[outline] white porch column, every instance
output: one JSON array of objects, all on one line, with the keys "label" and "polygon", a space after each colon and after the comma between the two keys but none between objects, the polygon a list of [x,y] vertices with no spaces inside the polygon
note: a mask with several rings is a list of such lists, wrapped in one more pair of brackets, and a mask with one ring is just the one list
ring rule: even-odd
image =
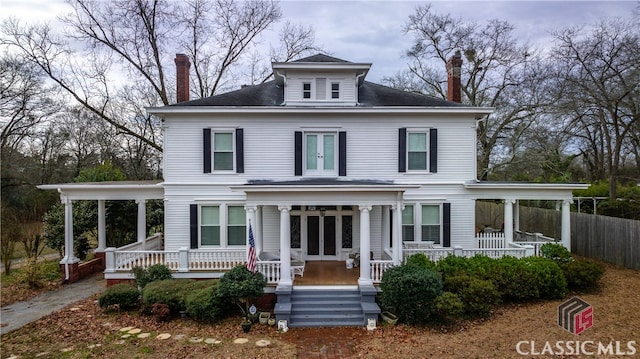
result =
[{"label": "white porch column", "polygon": [[370,205],[360,205],[360,277],[358,281],[358,285],[373,285],[370,272],[370,247],[371,249],[370,240],[370,212],[372,208]]},{"label": "white porch column", "polygon": [[515,204],[514,213],[514,231],[519,231],[520,229],[520,212],[519,208],[520,208],[519,204],[519,200],[516,200]]},{"label": "white porch column", "polygon": [[513,242],[513,230],[514,226],[513,221],[513,205],[516,201],[512,199],[505,199],[504,214],[504,226],[505,246]]},{"label": "white porch column", "polygon": [[250,225],[254,236],[255,247],[256,251],[256,255],[260,253],[258,246],[258,238],[256,238],[256,210],[257,210],[256,206],[249,206],[245,205],[246,219],[246,245],[247,257],[248,259],[249,243],[248,239],[249,237],[249,227]]},{"label": "white porch column", "polygon": [[[146,238],[146,200],[135,200],[138,205],[137,218],[137,242],[144,242]],[[144,245],[143,248],[144,250]]]},{"label": "white porch column", "polygon": [[395,249],[393,245],[390,246],[391,242],[390,241],[390,215],[389,217],[390,206],[384,205],[380,207],[382,212],[381,215],[381,230],[382,248],[387,248],[389,245],[392,249],[392,259],[395,258]]},{"label": "white porch column", "polygon": [[403,259],[402,248],[402,237],[401,233],[402,227],[402,207],[399,202],[392,207],[393,213],[393,230],[392,234],[393,248],[393,258],[394,265],[400,265]]},{"label": "white porch column", "polygon": [[281,269],[281,277],[279,285],[292,285],[291,271],[290,232],[290,216],[289,212],[291,208],[290,206],[278,206],[280,213],[280,247]]},{"label": "white porch column", "polygon": [[571,200],[565,200],[562,202],[561,223],[561,241],[563,245],[571,252],[571,232],[570,223],[570,210]]},{"label": "white porch column", "polygon": [[73,205],[71,200],[64,194],[61,199],[65,206],[65,238],[64,251],[65,255],[61,260],[60,264],[70,264],[79,262],[79,260],[74,254],[74,243],[73,220]]},{"label": "white porch column", "polygon": [[106,248],[106,231],[105,208],[105,200],[98,200],[98,246],[96,251],[103,252]]},{"label": "white porch column", "polygon": [[256,252],[261,253],[263,249],[263,227],[262,206],[257,206],[256,209],[254,225],[253,229],[255,237],[256,245]]}]

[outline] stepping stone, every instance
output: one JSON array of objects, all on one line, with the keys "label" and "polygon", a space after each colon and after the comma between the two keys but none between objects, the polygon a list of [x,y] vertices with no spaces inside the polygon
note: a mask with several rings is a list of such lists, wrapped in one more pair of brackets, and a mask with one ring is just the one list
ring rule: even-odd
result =
[{"label": "stepping stone", "polygon": [[125,340],[121,339],[122,340],[115,341],[114,344],[119,345],[123,345],[125,342]]},{"label": "stepping stone", "polygon": [[122,332],[127,332],[135,328],[133,327],[124,327],[119,330]]},{"label": "stepping stone", "polygon": [[150,333],[142,333],[137,336],[137,337],[142,339],[147,338],[150,336]]},{"label": "stepping stone", "polygon": [[81,309],[82,308],[77,307],[73,307],[69,309],[71,310],[69,311],[77,311]]},{"label": "stepping stone", "polygon": [[203,338],[197,337],[191,337],[189,340],[189,342],[194,343],[199,343],[203,341]]},{"label": "stepping stone", "polygon": [[11,355],[11,356],[6,359],[18,359],[19,357],[15,355]]},{"label": "stepping stone", "polygon": [[60,350],[60,351],[64,353],[69,352],[73,350],[73,348],[69,347],[65,348],[64,348]]},{"label": "stepping stone", "polygon": [[130,335],[132,334],[125,334],[121,336],[122,339],[126,339],[132,336]]},{"label": "stepping stone", "polygon": [[248,343],[249,340],[246,338],[238,338],[233,341],[236,344],[244,344]]},{"label": "stepping stone", "polygon": [[207,338],[206,340],[205,338],[205,343],[208,344],[220,344],[221,342],[221,341],[214,338]]},{"label": "stepping stone", "polygon": [[[48,352],[42,352],[37,354],[36,353],[36,357],[39,357],[50,356],[50,353]],[[9,358],[18,358],[13,356],[11,357]]]},{"label": "stepping stone", "polygon": [[263,340],[265,339],[256,341],[256,346],[261,347],[266,347],[272,344],[271,343],[269,340]]},{"label": "stepping stone", "polygon": [[170,338],[171,336],[171,334],[167,333],[163,333],[156,336],[156,339],[160,340],[164,340]]},{"label": "stepping stone", "polygon": [[132,329],[127,332],[130,334],[138,334],[142,332],[142,330],[138,328],[134,328],[136,329]]},{"label": "stepping stone", "polygon": [[177,340],[182,340],[186,338],[186,335],[184,334],[178,334],[172,337],[174,338],[172,339]]}]

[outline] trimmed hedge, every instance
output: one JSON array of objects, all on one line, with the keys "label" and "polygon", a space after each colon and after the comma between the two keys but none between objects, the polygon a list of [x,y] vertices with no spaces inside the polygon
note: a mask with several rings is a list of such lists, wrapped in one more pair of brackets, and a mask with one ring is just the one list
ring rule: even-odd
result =
[{"label": "trimmed hedge", "polygon": [[547,258],[553,260],[557,262],[568,262],[572,260],[572,256],[570,252],[567,248],[562,245],[558,243],[544,243],[540,248],[540,252],[543,258]]},{"label": "trimmed hedge", "polygon": [[566,279],[568,287],[570,290],[582,292],[588,292],[596,290],[598,287],[598,282],[604,273],[606,268],[601,264],[597,262],[585,259],[575,259],[573,261],[561,264],[560,267]]},{"label": "trimmed hedge", "polygon": [[128,310],[136,308],[140,302],[140,292],[132,285],[124,283],[119,283],[107,288],[100,296],[98,301],[100,308],[108,308],[109,306],[116,305],[122,310]]},{"label": "trimmed hedge", "polygon": [[486,317],[490,315],[491,311],[500,301],[500,294],[496,289],[491,281],[465,275],[451,276],[446,279],[444,283],[445,290],[455,293],[459,298],[463,304],[463,312],[464,316],[469,318],[480,317]]},{"label": "trimmed hedge", "polygon": [[538,290],[538,294],[537,298],[546,299],[561,299],[568,293],[567,281],[560,267],[555,261],[541,257],[527,257],[520,260],[530,266],[531,273],[534,277]]},{"label": "trimmed hedge", "polygon": [[143,290],[147,284],[154,281],[165,280],[173,278],[171,270],[166,266],[162,264],[157,264],[147,267],[149,268],[135,267],[133,268],[136,284],[140,290]]},{"label": "trimmed hedge", "polygon": [[437,268],[435,263],[430,260],[427,256],[422,253],[416,253],[406,258],[405,263],[407,265],[415,265],[421,268],[436,271]]},{"label": "trimmed hedge", "polygon": [[225,307],[222,299],[216,295],[217,287],[217,281],[212,285],[198,290],[188,295],[185,300],[186,311],[188,315],[198,321],[212,323],[219,319],[224,315]]},{"label": "trimmed hedge", "polygon": [[187,295],[206,286],[206,283],[201,282],[191,279],[166,279],[168,280],[153,281],[146,285],[142,292],[142,303],[145,311],[149,312],[154,304],[166,304],[173,315],[186,310],[185,300]]},{"label": "trimmed hedge", "polygon": [[387,269],[384,273],[380,286],[382,292],[379,297],[382,307],[395,313],[401,322],[412,324],[417,323],[424,323],[429,319],[435,299],[442,294],[442,281],[439,273],[419,267],[415,265],[403,265]]}]

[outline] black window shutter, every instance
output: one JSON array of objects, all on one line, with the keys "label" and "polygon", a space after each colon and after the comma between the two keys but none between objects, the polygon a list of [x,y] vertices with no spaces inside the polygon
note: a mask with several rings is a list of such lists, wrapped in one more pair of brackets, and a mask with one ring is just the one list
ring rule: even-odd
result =
[{"label": "black window shutter", "polygon": [[430,146],[429,145],[430,166],[429,171],[432,173],[437,173],[437,129],[433,128],[431,129],[430,130],[430,136],[429,140]]},{"label": "black window shutter", "polygon": [[443,203],[443,247],[451,247],[451,203]]},{"label": "black window shutter", "polygon": [[346,143],[347,139],[346,132],[339,132],[339,171],[338,176],[347,176],[347,147]]},{"label": "black window shutter", "polygon": [[400,128],[399,131],[399,136],[398,159],[398,172],[406,172],[406,128]]},{"label": "black window shutter", "polygon": [[243,129],[239,128],[235,130],[236,150],[236,173],[244,173],[244,148]]},{"label": "black window shutter", "polygon": [[295,164],[294,175],[297,176],[302,176],[302,160],[303,148],[302,141],[303,137],[301,131],[296,131],[295,134],[295,145],[294,149],[295,153]]},{"label": "black window shutter", "polygon": [[198,204],[190,204],[190,249],[198,249]]},{"label": "black window shutter", "polygon": [[205,128],[203,131],[203,173],[211,173],[212,158],[211,143],[212,138],[211,137],[211,129]]}]

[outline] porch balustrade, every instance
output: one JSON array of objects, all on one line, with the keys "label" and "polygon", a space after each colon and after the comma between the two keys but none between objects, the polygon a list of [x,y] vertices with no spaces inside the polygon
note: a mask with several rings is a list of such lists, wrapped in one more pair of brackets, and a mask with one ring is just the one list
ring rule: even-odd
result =
[{"label": "porch balustrade", "polygon": [[374,283],[380,283],[383,274],[385,270],[394,266],[392,260],[371,260],[370,265],[371,278]]}]

